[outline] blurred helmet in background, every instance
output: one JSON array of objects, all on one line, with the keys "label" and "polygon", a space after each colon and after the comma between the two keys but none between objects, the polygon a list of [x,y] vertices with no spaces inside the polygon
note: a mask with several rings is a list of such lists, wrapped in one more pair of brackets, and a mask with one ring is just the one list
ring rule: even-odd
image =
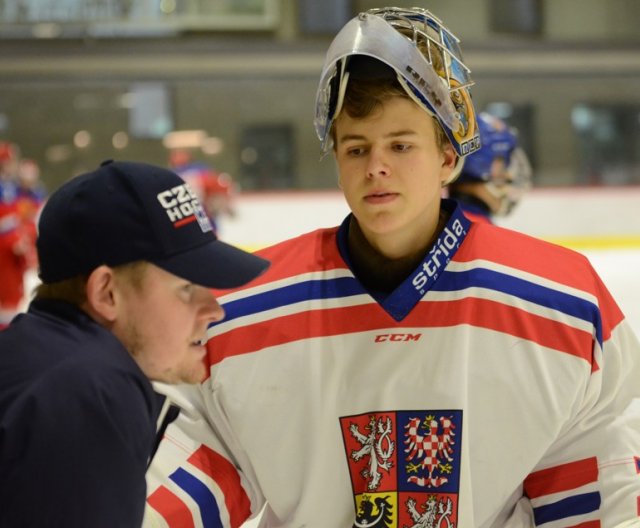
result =
[{"label": "blurred helmet in background", "polygon": [[527,156],[519,144],[517,131],[498,118],[482,111],[478,116],[477,121],[480,133],[482,147],[466,158],[456,183],[483,183],[492,196],[499,200],[499,206],[490,208],[493,215],[503,216],[509,214],[524,194],[531,187],[531,166]]}]

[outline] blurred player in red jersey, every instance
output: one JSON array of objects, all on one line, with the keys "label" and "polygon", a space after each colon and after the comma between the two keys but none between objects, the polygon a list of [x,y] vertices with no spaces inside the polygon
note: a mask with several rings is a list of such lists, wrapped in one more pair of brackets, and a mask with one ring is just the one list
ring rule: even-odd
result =
[{"label": "blurred player in red jersey", "polygon": [[28,244],[26,256],[28,268],[37,268],[37,254],[35,246],[37,234],[37,220],[41,209],[44,204],[46,197],[46,191],[41,181],[39,165],[34,160],[25,158],[19,161],[17,172],[17,206],[23,232],[27,239]]},{"label": "blurred player in red jersey", "polygon": [[0,329],[6,327],[14,315],[18,312],[24,296],[24,275],[27,268],[27,255],[29,251],[29,240],[22,228],[22,223],[19,210],[18,189],[16,182],[19,154],[18,146],[9,142],[0,142],[0,310]]},{"label": "blurred player in red jersey", "polygon": [[179,148],[171,151],[169,161],[171,169],[184,179],[190,186],[199,198],[205,209],[216,232],[219,230],[218,219],[224,215],[232,217],[236,214],[233,202],[235,191],[235,186],[229,174],[220,172],[201,162],[194,161],[192,153],[186,149]]},{"label": "blurred player in red jersey", "polygon": [[511,213],[526,191],[530,188],[531,168],[529,161],[524,151],[519,145],[517,132],[498,118],[484,112],[477,115],[482,147],[477,151],[467,157],[459,177],[449,185],[449,196],[459,202],[467,217],[475,221],[492,222],[495,216],[505,216]]}]

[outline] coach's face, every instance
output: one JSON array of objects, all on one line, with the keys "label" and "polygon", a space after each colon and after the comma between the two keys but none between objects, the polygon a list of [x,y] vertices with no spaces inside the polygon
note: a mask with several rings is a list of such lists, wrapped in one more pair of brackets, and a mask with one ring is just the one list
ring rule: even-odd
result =
[{"label": "coach's face", "polygon": [[205,358],[206,350],[204,346],[208,324],[223,318],[224,311],[210,290],[173,275],[154,265],[149,264],[138,287],[133,287],[124,280],[116,281],[119,306],[118,315],[112,331],[124,344],[147,377],[153,380],[169,383],[196,383],[202,380],[206,375]]}]

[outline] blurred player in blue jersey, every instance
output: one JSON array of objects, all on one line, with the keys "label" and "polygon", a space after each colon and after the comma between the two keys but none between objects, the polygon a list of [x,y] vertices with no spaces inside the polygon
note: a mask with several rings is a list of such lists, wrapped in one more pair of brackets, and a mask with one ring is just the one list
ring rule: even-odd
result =
[{"label": "blurred player in blue jersey", "polygon": [[319,229],[260,251],[273,265],[251,285],[220,293],[227,319],[209,328],[208,377],[201,386],[169,392],[185,410],[167,431],[148,476],[149,488],[147,526],[237,526],[265,506],[260,527],[394,527],[485,528],[638,526],[640,486],[640,346],[622,313],[584,255],[468,217],[454,200],[441,200],[442,188],[457,178],[463,160],[481,146],[469,88],[472,82],[455,37],[434,14],[422,8],[387,8],[366,11],[347,23],[330,45],[318,87],[315,126],[324,151],[336,157],[340,187],[351,210],[340,226]]},{"label": "blurred player in blue jersey", "polygon": [[448,186],[449,196],[458,202],[468,217],[476,221],[492,222],[495,216],[505,216],[511,213],[531,184],[531,167],[525,152],[519,145],[517,132],[511,128],[503,121],[487,113],[480,113],[477,120],[480,133],[482,148],[467,157],[461,172],[457,179]]}]

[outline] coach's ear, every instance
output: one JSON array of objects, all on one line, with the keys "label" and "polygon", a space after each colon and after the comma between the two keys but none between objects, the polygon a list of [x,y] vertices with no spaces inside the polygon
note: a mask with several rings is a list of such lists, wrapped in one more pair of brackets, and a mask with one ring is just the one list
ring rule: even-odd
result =
[{"label": "coach's ear", "polygon": [[87,280],[86,285],[86,305],[83,307],[87,313],[101,325],[109,327],[115,320],[117,315],[116,296],[114,295],[115,281],[114,273],[113,269],[105,265],[101,265],[92,271]]}]

